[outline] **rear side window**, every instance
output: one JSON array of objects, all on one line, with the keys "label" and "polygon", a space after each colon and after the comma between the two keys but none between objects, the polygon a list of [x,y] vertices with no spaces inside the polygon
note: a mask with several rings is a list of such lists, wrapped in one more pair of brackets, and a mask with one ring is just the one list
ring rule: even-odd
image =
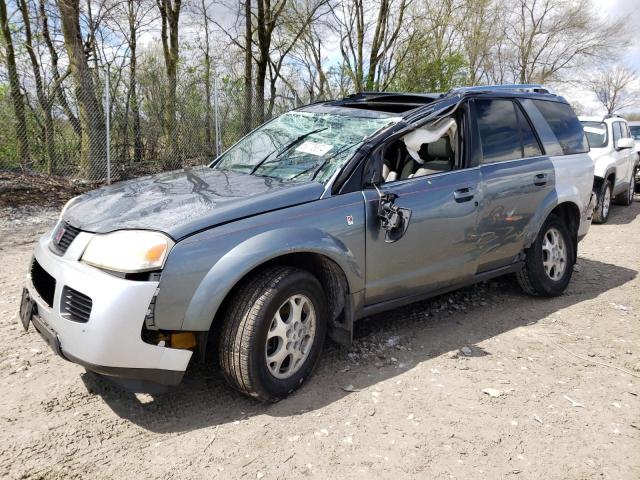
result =
[{"label": "rear side window", "polygon": [[636,140],[640,140],[640,126],[635,126],[635,125],[629,127],[632,138],[633,138]]},{"label": "rear side window", "polygon": [[537,100],[532,101],[544,117],[560,144],[564,154],[567,155],[587,152],[589,148],[582,126],[571,107],[567,104],[553,101]]},{"label": "rear side window", "polygon": [[482,159],[483,163],[497,162],[522,158],[541,154],[541,150],[534,133],[525,116],[511,100],[476,99],[475,104],[475,110],[482,151]]},{"label": "rear side window", "polygon": [[541,149],[535,134],[530,124],[523,113],[520,107],[514,105],[517,113],[518,122],[520,130],[522,146],[522,157],[532,157],[542,155]]}]

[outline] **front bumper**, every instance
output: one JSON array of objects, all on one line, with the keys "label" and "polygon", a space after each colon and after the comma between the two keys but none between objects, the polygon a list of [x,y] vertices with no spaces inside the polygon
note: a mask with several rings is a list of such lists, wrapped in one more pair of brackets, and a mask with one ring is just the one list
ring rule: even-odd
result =
[{"label": "front bumper", "polygon": [[[119,379],[128,379],[170,385],[180,383],[192,355],[191,351],[152,345],[144,342],[141,337],[145,315],[158,286],[158,282],[148,281],[134,281],[119,278],[82,263],[79,259],[92,235],[83,231],[76,238],[63,256],[56,255],[48,248],[51,241],[50,233],[41,238],[35,249],[34,258],[45,271],[55,279],[55,288],[51,308],[35,288],[30,274],[26,275],[26,288],[38,309],[32,320],[34,326],[54,350],[64,358],[97,373]],[[64,316],[61,310],[62,289],[67,286],[91,298],[92,304],[90,316],[86,323],[78,322]]]}]

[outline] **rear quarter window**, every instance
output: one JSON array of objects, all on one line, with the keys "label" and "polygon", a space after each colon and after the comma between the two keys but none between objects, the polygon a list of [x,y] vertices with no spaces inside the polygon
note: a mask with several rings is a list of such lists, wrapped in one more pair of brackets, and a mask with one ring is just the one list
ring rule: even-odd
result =
[{"label": "rear quarter window", "polygon": [[538,100],[533,100],[533,103],[543,116],[557,139],[565,155],[589,152],[589,147],[582,125],[577,118],[573,110],[568,104],[554,101]]}]

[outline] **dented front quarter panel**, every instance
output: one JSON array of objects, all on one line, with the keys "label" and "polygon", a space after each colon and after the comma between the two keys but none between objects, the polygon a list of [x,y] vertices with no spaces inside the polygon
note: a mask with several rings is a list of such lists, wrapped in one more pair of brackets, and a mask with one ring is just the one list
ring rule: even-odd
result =
[{"label": "dented front quarter panel", "polygon": [[156,305],[155,323],[160,329],[200,331],[208,330],[222,302],[236,284],[250,271],[271,259],[291,253],[308,252],[324,255],[338,264],[345,274],[350,293],[356,293],[364,288],[364,245],[365,225],[364,202],[361,192],[353,192],[263,214],[216,227],[191,236],[176,244],[169,256],[161,277]]}]

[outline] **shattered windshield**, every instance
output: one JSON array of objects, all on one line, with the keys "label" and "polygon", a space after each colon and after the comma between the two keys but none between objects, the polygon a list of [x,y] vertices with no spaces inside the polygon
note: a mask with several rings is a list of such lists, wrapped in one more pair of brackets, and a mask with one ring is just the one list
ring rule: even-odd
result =
[{"label": "shattered windshield", "polygon": [[257,129],[232,147],[220,157],[214,168],[287,180],[294,179],[313,179],[324,183],[346,162],[367,137],[400,120],[387,114],[368,112],[352,112],[346,115],[321,110],[319,111],[296,111],[287,113],[278,117]]}]

